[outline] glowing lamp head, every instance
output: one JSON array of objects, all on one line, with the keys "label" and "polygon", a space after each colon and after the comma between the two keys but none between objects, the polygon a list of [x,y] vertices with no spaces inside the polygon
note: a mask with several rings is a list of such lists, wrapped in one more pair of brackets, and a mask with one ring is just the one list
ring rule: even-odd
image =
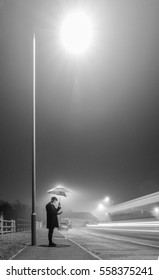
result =
[{"label": "glowing lamp head", "polygon": [[110,198],[108,197],[109,196],[105,197],[104,201],[107,203],[110,202]]},{"label": "glowing lamp head", "polygon": [[89,47],[92,40],[92,27],[91,23],[89,19],[84,13],[80,12],[75,12],[68,15],[63,22],[61,29],[61,39],[63,44],[68,51],[76,55],[80,54],[86,51]]},{"label": "glowing lamp head", "polygon": [[98,210],[102,211],[103,209],[104,211],[104,207],[103,204],[99,204],[98,206]]},{"label": "glowing lamp head", "polygon": [[155,215],[158,216],[159,214],[159,207],[155,207],[154,210],[153,210]]}]

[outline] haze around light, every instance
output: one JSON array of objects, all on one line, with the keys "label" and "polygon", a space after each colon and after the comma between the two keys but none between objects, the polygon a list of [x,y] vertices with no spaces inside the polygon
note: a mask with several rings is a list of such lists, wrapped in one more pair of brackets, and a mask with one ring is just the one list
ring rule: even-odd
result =
[{"label": "haze around light", "polygon": [[87,51],[91,44],[93,35],[92,28],[92,24],[88,15],[81,11],[74,11],[66,16],[66,17],[62,23],[61,28],[61,39],[62,43],[69,52],[78,55],[86,51]]}]

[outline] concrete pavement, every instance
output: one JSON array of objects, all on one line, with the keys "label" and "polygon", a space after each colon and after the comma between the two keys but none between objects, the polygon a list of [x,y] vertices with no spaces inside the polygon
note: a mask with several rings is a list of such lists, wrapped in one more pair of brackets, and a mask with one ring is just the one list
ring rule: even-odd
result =
[{"label": "concrete pavement", "polygon": [[90,252],[83,248],[79,245],[66,238],[65,237],[62,233],[56,230],[54,234],[54,237],[53,241],[58,245],[55,247],[48,247],[47,233],[48,233],[47,229],[41,229],[37,231],[37,245],[32,247],[30,243],[28,246],[27,246],[12,258],[14,260],[94,260],[98,259],[97,257]]}]

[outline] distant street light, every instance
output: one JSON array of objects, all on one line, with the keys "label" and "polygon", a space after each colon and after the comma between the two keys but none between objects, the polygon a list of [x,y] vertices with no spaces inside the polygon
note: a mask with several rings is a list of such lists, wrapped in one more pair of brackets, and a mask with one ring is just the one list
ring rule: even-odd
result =
[{"label": "distant street light", "polygon": [[105,208],[103,204],[99,204],[98,206],[98,210],[103,211]]},{"label": "distant street light", "polygon": [[155,216],[159,216],[159,207],[155,207],[153,210],[153,212]]},{"label": "distant street light", "polygon": [[105,203],[109,204],[109,206],[113,206],[113,200],[110,198],[112,197],[106,196],[104,200]]},{"label": "distant street light", "polygon": [[108,203],[110,201],[110,197],[106,196],[108,197],[105,197],[104,202]]}]

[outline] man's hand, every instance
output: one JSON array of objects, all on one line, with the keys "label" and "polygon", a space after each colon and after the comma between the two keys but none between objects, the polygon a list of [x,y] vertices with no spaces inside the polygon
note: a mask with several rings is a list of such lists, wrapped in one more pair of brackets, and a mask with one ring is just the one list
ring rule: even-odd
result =
[{"label": "man's hand", "polygon": [[58,206],[59,207],[61,207],[61,203],[59,201]]}]

